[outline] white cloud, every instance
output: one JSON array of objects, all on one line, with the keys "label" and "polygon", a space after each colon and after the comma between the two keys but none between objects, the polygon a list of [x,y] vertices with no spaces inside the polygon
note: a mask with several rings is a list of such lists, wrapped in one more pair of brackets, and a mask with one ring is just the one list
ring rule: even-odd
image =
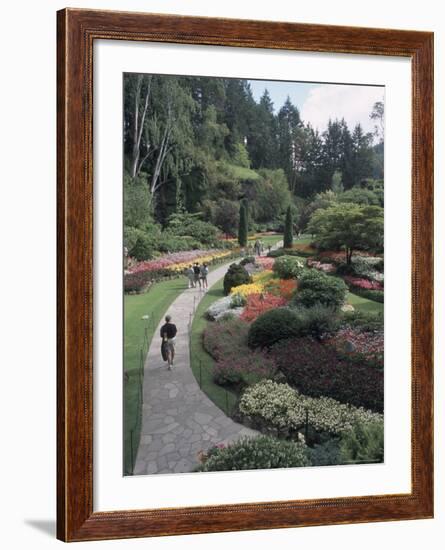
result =
[{"label": "white cloud", "polygon": [[384,97],[384,88],[380,87],[343,85],[336,85],[324,84],[316,86],[310,90],[308,96],[301,109],[301,117],[304,122],[308,122],[315,128],[322,132],[326,129],[329,119],[335,120],[344,118],[352,132],[356,123],[360,123],[366,132],[372,132],[374,129],[374,123],[369,117],[375,101],[383,101]]}]

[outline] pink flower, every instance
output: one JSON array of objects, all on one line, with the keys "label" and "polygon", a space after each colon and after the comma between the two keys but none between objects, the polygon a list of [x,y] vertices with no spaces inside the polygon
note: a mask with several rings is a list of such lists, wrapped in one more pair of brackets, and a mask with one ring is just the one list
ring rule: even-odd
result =
[{"label": "pink flower", "polygon": [[344,279],[346,283],[352,286],[364,289],[375,290],[382,290],[383,286],[381,282],[375,281],[371,281],[367,279],[354,277],[350,276],[345,276]]}]

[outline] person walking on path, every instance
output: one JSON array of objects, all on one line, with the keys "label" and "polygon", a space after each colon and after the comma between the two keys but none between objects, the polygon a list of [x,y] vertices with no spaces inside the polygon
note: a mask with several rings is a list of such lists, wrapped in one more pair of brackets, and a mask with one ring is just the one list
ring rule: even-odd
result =
[{"label": "person walking on path", "polygon": [[255,255],[259,256],[260,254],[260,244],[258,240],[257,239],[254,245],[254,247]]},{"label": "person walking on path", "polygon": [[175,324],[171,323],[171,316],[167,315],[165,318],[165,324],[161,327],[160,334],[162,341],[163,346],[165,346],[166,353],[167,357],[168,369],[171,370],[173,364],[175,353],[175,339],[177,332],[177,328]]},{"label": "person walking on path", "polygon": [[198,263],[195,263],[193,267],[194,273],[195,288],[198,284],[200,289],[201,288],[200,271],[200,267]]},{"label": "person walking on path", "polygon": [[209,271],[208,267],[206,263],[205,263],[201,266],[200,271],[200,277],[204,289],[208,289],[208,283],[207,278]]},{"label": "person walking on path", "polygon": [[195,286],[195,273],[192,265],[190,265],[186,270],[186,276],[188,280],[188,288],[194,288]]}]

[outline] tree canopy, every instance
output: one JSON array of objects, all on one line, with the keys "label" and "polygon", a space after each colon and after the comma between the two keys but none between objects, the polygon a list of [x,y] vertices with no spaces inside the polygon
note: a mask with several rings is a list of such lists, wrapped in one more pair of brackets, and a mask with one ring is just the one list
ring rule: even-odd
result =
[{"label": "tree canopy", "polygon": [[[258,102],[254,99],[249,81],[241,79],[135,74],[124,74],[124,225],[140,231],[156,222],[165,231],[173,215],[201,213],[200,221],[211,224],[224,234],[234,236],[238,233],[240,200],[247,200],[249,205],[248,229],[277,229],[283,227],[286,211],[291,207],[295,226],[304,231],[311,217],[318,209],[342,203],[383,206],[383,105],[376,104],[369,116],[379,128],[379,135],[365,133],[360,125],[350,128],[344,120],[329,120],[326,129],[322,134],[302,118],[298,107],[288,96],[282,106],[274,105],[267,88]],[[134,231],[126,231],[126,235],[135,235]]]},{"label": "tree canopy", "polygon": [[344,247],[347,264],[351,264],[352,253],[357,249],[378,251],[383,245],[383,226],[384,222],[383,209],[378,206],[370,206],[351,203],[339,203],[324,209],[319,209],[314,212],[308,225],[308,231],[315,236],[318,245],[326,249],[332,248],[337,249]]}]

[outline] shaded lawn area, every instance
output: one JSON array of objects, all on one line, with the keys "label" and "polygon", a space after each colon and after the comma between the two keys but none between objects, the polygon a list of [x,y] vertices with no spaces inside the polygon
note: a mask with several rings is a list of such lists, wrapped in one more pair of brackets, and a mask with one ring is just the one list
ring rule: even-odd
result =
[{"label": "shaded lawn area", "polygon": [[282,234],[279,234],[275,235],[266,235],[261,237],[260,239],[266,246],[270,245],[272,246],[276,244],[278,242],[283,240],[283,236]]},{"label": "shaded lawn area", "polygon": [[310,235],[302,234],[299,238],[297,237],[294,238],[293,243],[296,244],[301,244],[310,245],[313,240],[313,237]]},{"label": "shaded lawn area", "polygon": [[204,349],[202,343],[202,335],[207,323],[204,313],[213,302],[224,296],[223,289],[223,278],[222,278],[210,288],[199,304],[196,311],[192,325],[190,348],[190,364],[194,375],[203,392],[226,414],[230,414],[236,403],[237,397],[235,393],[225,389],[213,382],[212,375],[214,360]]},{"label": "shaded lawn area", "polygon": [[359,296],[353,293],[348,291],[347,296],[347,303],[353,305],[356,310],[361,311],[367,313],[384,313],[384,304],[367,299]]}]

